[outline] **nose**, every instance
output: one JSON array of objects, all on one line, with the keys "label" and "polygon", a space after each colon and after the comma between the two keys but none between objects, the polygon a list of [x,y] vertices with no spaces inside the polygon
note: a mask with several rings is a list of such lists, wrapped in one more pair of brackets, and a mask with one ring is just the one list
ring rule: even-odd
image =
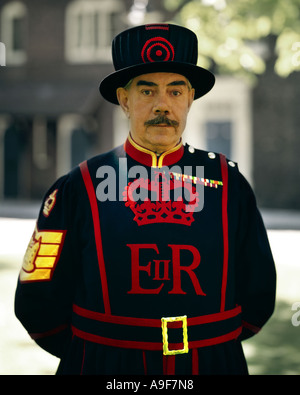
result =
[{"label": "nose", "polygon": [[159,95],[158,94],[155,103],[153,107],[153,111],[155,115],[168,115],[170,111],[169,105],[168,102],[166,95],[162,94]]}]

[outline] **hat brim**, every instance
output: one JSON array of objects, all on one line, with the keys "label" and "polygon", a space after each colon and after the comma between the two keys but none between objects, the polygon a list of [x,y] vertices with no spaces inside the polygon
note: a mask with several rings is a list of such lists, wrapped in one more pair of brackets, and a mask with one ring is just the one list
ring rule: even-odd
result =
[{"label": "hat brim", "polygon": [[151,63],[145,63],[122,69],[112,73],[102,80],[99,87],[99,90],[102,96],[108,101],[114,104],[119,104],[117,98],[116,91],[119,87],[123,87],[132,79],[140,75],[157,72],[168,72],[180,74],[187,78],[195,90],[195,95],[194,100],[195,100],[203,96],[211,90],[215,83],[215,77],[210,71],[190,63],[168,62],[155,62]]}]

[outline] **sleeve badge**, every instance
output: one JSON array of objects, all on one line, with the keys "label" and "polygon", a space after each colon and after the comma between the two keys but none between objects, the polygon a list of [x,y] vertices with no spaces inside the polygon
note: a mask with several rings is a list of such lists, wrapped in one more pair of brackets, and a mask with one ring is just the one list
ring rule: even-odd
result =
[{"label": "sleeve badge", "polygon": [[36,226],[28,246],[23,260],[23,264],[20,273],[20,280],[22,283],[27,282],[50,281],[52,277],[61,252],[66,232],[66,231],[49,230],[40,232]]},{"label": "sleeve badge", "polygon": [[56,197],[58,190],[59,189],[55,189],[48,197],[45,201],[43,209],[43,214],[46,218],[47,217],[51,214],[50,213],[54,207],[56,202]]}]

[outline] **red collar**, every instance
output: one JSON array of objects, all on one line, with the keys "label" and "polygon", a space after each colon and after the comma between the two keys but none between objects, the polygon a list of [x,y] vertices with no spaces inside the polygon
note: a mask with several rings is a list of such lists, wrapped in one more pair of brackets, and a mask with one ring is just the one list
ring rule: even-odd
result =
[{"label": "red collar", "polygon": [[141,146],[134,141],[130,135],[129,135],[124,145],[125,152],[131,157],[135,160],[142,164],[146,166],[154,167],[158,167],[169,166],[177,162],[182,158],[184,151],[184,147],[181,140],[175,147],[163,153],[159,157],[156,153]]}]

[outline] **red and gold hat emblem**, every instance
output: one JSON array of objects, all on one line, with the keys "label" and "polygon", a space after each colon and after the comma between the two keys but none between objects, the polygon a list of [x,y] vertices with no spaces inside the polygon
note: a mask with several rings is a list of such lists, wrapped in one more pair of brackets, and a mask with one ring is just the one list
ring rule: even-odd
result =
[{"label": "red and gold hat emblem", "polygon": [[173,61],[174,59],[175,53],[173,45],[166,39],[162,37],[155,37],[146,41],[143,47],[141,54],[144,63],[150,62],[163,61]]}]

